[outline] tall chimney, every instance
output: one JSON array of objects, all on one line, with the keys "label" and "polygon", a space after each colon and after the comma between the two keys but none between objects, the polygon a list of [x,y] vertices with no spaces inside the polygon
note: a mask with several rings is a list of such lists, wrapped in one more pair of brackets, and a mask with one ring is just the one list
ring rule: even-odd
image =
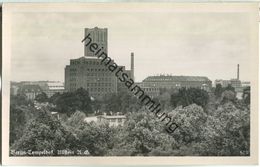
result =
[{"label": "tall chimney", "polygon": [[131,52],[131,75],[132,73],[131,77],[134,81],[134,54],[135,53]]},{"label": "tall chimney", "polygon": [[239,63],[237,66],[237,80],[239,80]]}]

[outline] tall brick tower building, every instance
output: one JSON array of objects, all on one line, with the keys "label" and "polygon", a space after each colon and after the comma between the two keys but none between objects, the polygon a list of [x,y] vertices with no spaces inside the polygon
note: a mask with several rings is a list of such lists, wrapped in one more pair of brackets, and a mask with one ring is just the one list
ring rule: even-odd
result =
[{"label": "tall brick tower building", "polygon": [[[111,73],[106,66],[100,62],[100,59],[89,50],[89,47],[85,47],[87,41],[86,39],[84,46],[84,56],[79,58],[70,60],[70,64],[65,66],[65,90],[70,92],[82,88],[86,89],[92,97],[97,98],[102,98],[105,94],[116,93],[125,89],[126,89],[125,85],[122,85],[117,78],[114,73]],[[94,27],[96,28],[85,28],[84,38],[90,34],[91,40],[92,38],[92,43],[96,43],[99,47],[103,47],[102,51],[107,52],[107,28],[100,28]],[[126,70],[124,69],[128,74],[129,72],[129,76],[133,76],[130,70]],[[133,62],[131,62],[131,68],[134,69]],[[133,61],[133,53],[130,59]]]},{"label": "tall brick tower building", "polygon": [[[102,51],[105,51],[103,52],[108,53],[107,48],[107,43],[108,45],[107,38],[107,28],[100,28],[94,27],[96,28],[85,28],[85,38],[89,33],[93,41],[91,42],[97,43],[99,47],[103,47]],[[89,57],[96,57],[93,52],[89,50],[89,47],[84,47],[84,56]],[[88,42],[86,39],[85,44]]]}]

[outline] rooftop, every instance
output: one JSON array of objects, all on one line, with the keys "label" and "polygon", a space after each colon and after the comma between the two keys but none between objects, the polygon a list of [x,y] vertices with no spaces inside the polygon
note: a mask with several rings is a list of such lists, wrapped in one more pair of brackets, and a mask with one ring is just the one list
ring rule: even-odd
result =
[{"label": "rooftop", "polygon": [[23,85],[22,87],[21,85],[20,91],[35,91],[33,92],[38,91],[42,91],[39,85]]},{"label": "rooftop", "polygon": [[122,118],[126,118],[126,116],[124,115],[110,115],[112,116],[108,115],[100,115],[97,117],[102,117],[108,119],[113,119]]},{"label": "rooftop", "polygon": [[160,75],[158,76],[150,76],[144,79],[143,82],[159,81],[177,81],[181,82],[188,81],[190,82],[195,81],[210,81],[207,77],[203,76],[180,76],[164,75]]}]

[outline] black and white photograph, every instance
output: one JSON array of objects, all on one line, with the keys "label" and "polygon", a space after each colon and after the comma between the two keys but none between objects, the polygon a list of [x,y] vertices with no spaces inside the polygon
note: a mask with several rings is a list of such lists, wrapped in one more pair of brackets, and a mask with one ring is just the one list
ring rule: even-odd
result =
[{"label": "black and white photograph", "polygon": [[[40,157],[84,158],[88,159],[93,157],[128,158],[127,162],[131,163],[131,158],[140,157],[167,158],[200,157],[207,158],[216,157],[244,158],[243,163],[255,163],[257,151],[253,151],[257,145],[258,99],[258,3],[231,4],[203,3],[105,3],[61,4],[19,4],[15,3],[3,5],[3,38],[4,42],[3,67],[3,122],[8,132],[4,136],[6,158],[35,158]],[[234,163],[239,163],[243,160],[232,159]]]}]

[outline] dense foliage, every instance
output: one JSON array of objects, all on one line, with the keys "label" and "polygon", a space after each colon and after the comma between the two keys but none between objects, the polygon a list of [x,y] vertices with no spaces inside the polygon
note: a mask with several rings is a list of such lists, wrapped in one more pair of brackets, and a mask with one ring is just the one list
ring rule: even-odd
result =
[{"label": "dense foliage", "polygon": [[38,102],[43,102],[41,103],[46,102],[48,101],[48,95],[47,97],[46,93],[43,92],[39,94],[35,97],[35,100]]},{"label": "dense foliage", "polygon": [[79,110],[87,114],[87,113],[91,113],[93,112],[91,104],[91,99],[88,92],[85,89],[81,88],[73,92],[66,92],[62,94],[55,94],[54,97],[51,98],[53,103],[56,105],[56,110],[61,113],[67,113],[65,114],[70,115],[72,114],[76,111]]},{"label": "dense foliage", "polygon": [[[180,127],[173,134],[169,134],[165,130],[164,124],[144,107],[142,107],[136,98],[126,93],[121,93],[108,95],[99,100],[92,100],[86,90],[80,89],[74,92],[60,94],[56,94],[47,100],[53,103],[52,107],[44,106],[39,109],[33,108],[33,103],[29,101],[23,96],[19,95],[11,98],[10,123],[10,141],[11,149],[20,150],[55,150],[54,155],[57,155],[57,150],[68,150],[76,152],[87,152],[87,154],[79,154],[85,156],[89,154],[92,156],[194,156],[198,155],[213,156],[227,156],[250,155],[250,93],[250,89],[244,90],[243,99],[238,101],[232,88],[220,88],[215,88],[215,92],[210,94],[202,90],[193,88],[186,89],[184,88],[177,91],[169,92],[163,91],[155,100],[163,104],[163,109]],[[97,115],[101,112],[114,113],[118,112],[126,114],[127,119],[123,126],[111,126],[106,122],[92,122],[88,123],[84,121],[87,115]],[[64,119],[58,118],[52,111],[67,115]]]},{"label": "dense foliage", "polygon": [[14,143],[11,147],[11,149],[18,150],[30,150],[34,151],[45,150],[54,150],[54,155],[57,155],[57,150],[70,150],[77,149],[77,140],[73,133],[65,129],[57,119],[51,116],[51,114],[47,111],[42,110],[37,112],[37,114],[34,119],[30,120],[27,124],[25,128],[25,130],[22,137]]},{"label": "dense foliage", "polygon": [[171,96],[171,102],[173,107],[182,106],[187,106],[194,103],[203,107],[205,107],[208,102],[209,97],[208,96],[207,92],[198,88],[181,88],[177,93],[173,93]]}]

